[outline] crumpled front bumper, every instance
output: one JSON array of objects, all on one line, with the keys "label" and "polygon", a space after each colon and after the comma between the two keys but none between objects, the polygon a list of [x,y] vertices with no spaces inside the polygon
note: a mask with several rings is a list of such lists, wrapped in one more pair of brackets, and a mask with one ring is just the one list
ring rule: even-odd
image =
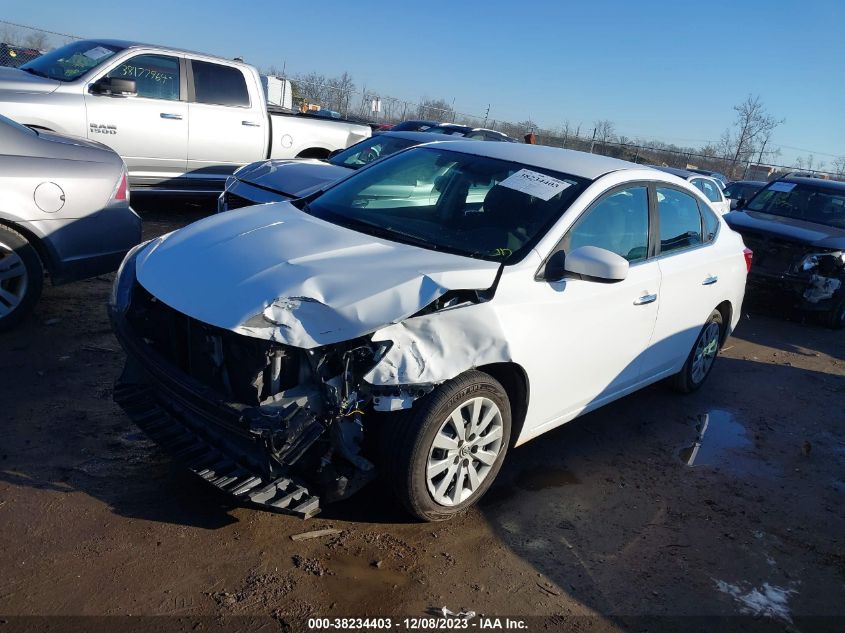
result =
[{"label": "crumpled front bumper", "polygon": [[753,268],[748,276],[748,288],[754,292],[774,295],[787,300],[795,307],[804,310],[825,312],[835,307],[845,294],[844,283],[840,287],[828,297],[809,301],[808,296],[815,298],[812,288],[814,282],[812,274],[775,273],[757,270]]},{"label": "crumpled front bumper", "polygon": [[[207,388],[162,363],[129,332],[122,314],[111,309],[110,314],[115,332],[127,355],[126,367],[114,387],[114,400],[141,429],[177,460],[199,477],[242,502],[256,505],[267,510],[291,514],[307,518],[319,513],[321,500],[277,465],[272,465],[266,439],[252,432],[240,409],[236,405],[220,402],[220,398]],[[295,417],[302,412],[292,410],[290,414]]]}]

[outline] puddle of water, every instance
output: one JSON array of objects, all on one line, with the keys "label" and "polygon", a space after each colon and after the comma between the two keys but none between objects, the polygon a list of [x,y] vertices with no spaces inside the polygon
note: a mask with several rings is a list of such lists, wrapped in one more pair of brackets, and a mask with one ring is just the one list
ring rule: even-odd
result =
[{"label": "puddle of water", "polygon": [[538,466],[523,470],[517,477],[515,482],[518,487],[524,490],[536,491],[568,485],[581,483],[579,479],[569,471],[564,469]]},{"label": "puddle of water", "polygon": [[701,417],[697,427],[698,434],[692,445],[685,447],[679,451],[678,456],[685,465],[692,466],[715,465],[729,458],[732,450],[747,448],[752,445],[745,428],[734,416],[731,412],[723,410],[714,410]]}]

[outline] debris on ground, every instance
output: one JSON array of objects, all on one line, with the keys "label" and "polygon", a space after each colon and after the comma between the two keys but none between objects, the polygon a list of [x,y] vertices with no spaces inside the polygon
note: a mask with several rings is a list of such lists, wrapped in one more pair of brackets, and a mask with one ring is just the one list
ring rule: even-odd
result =
[{"label": "debris on ground", "polygon": [[291,535],[290,539],[294,541],[301,541],[327,536],[339,534],[342,530],[331,528],[315,530],[312,531]]}]

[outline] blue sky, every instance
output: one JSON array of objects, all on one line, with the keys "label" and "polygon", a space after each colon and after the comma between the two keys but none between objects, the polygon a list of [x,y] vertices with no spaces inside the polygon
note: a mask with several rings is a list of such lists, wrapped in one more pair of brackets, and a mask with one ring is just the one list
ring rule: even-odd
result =
[{"label": "blue sky", "polygon": [[787,165],[798,155],[814,153],[817,161],[845,154],[845,2],[834,0],[777,1],[593,0],[579,2],[523,0],[472,2],[430,0],[426,2],[305,0],[295,2],[277,1],[131,2],[89,0],[83,5],[50,1],[6,2],[0,19],[83,36],[134,39],[183,47],[230,57],[239,56],[259,66],[286,65],[289,72],[351,73],[357,85],[416,102],[422,96],[452,98],[458,111],[482,116],[489,102],[491,119],[518,121],[530,118],[546,128],[568,121],[587,130],[597,118],[614,120],[618,133],[696,146],[717,138],[735,117],[731,108],[750,93],[759,94],[771,113],[787,120],[773,135]]}]

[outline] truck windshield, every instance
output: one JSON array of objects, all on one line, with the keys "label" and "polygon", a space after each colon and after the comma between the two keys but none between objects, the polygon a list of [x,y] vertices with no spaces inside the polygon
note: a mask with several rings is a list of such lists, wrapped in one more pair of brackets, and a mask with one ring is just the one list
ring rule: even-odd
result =
[{"label": "truck windshield", "polygon": [[94,68],[100,66],[123,48],[115,45],[93,40],[84,40],[69,44],[38,57],[21,66],[21,70],[34,75],[65,82],[73,81]]},{"label": "truck windshield", "polygon": [[591,181],[532,166],[434,147],[416,147],[393,155],[348,178],[313,198],[305,198],[295,203],[304,211],[327,221],[375,236],[424,248],[503,263],[513,263],[522,259],[553,225]]},{"label": "truck windshield", "polygon": [[777,181],[760,191],[750,201],[745,210],[766,213],[845,229],[845,189],[813,184]]}]

